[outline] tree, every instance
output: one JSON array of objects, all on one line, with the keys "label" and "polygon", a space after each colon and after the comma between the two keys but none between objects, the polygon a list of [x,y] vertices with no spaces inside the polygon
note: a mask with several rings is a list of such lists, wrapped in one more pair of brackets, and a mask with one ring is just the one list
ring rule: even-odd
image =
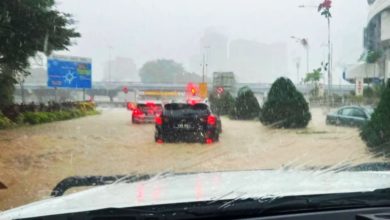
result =
[{"label": "tree", "polygon": [[211,109],[213,112],[214,113],[220,115],[226,115],[230,113],[234,107],[235,100],[229,92],[224,92],[220,95],[215,93],[210,94],[209,99]]},{"label": "tree", "polygon": [[309,82],[313,83],[318,82],[321,78],[321,68],[317,68],[319,69],[314,69],[313,72],[309,73],[307,73],[305,78],[304,81],[305,83]]},{"label": "tree", "polygon": [[314,88],[312,92],[312,95],[316,97],[319,95],[319,90],[318,83],[321,78],[321,72],[322,68],[317,68],[319,69],[314,69],[313,72],[309,73],[307,73],[305,78],[304,81],[305,83],[309,83],[308,82],[314,85]]},{"label": "tree", "polygon": [[252,119],[256,118],[259,114],[260,108],[260,106],[254,94],[251,90],[250,88],[245,86],[241,88],[238,92],[237,98],[235,100],[234,107],[231,111],[230,113],[230,117],[234,119],[241,119],[245,120]]},{"label": "tree", "polygon": [[381,57],[381,53],[377,51],[370,51],[372,50],[368,51],[365,62],[371,64],[373,63],[376,63],[380,58]]},{"label": "tree", "polygon": [[52,51],[68,49],[66,48],[71,45],[71,39],[80,37],[80,34],[76,32],[74,28],[69,27],[75,23],[70,14],[62,13],[54,9],[55,4],[55,0],[26,0],[22,1],[8,0],[3,0],[0,4],[0,43],[0,74],[2,75],[0,85],[7,85],[6,87],[0,86],[2,96],[0,96],[0,103],[9,103],[13,95],[14,85],[9,85],[15,78],[16,73],[25,71],[29,64],[28,59],[34,56],[39,52],[43,52],[48,56]]},{"label": "tree", "polygon": [[390,153],[390,116],[389,118],[390,112],[390,83],[388,82],[385,89],[382,93],[380,101],[374,112],[371,117],[368,123],[364,125],[361,129],[360,136],[366,143],[371,150],[377,151],[383,153]]},{"label": "tree", "polygon": [[173,60],[162,59],[158,59],[158,60],[148,62],[143,65],[139,72],[139,74],[143,83],[171,83],[175,82],[175,77],[177,77],[184,73],[185,71],[182,65],[178,63]]},{"label": "tree", "polygon": [[6,74],[0,73],[0,110],[1,110],[10,105],[13,103],[13,96],[15,89],[14,85],[16,82],[16,81],[12,76],[11,74]]},{"label": "tree", "polygon": [[301,93],[298,91],[290,79],[281,77],[274,82],[269,93],[266,101],[261,111],[260,117],[260,121],[265,125],[274,127],[279,128],[301,128],[306,127],[311,119],[311,113],[310,115],[308,104]]},{"label": "tree", "polygon": [[190,82],[197,83],[202,82],[202,77],[199,75],[195,73],[193,73],[185,72],[181,74],[177,74],[174,78],[175,83],[186,83]]},{"label": "tree", "polygon": [[332,17],[331,12],[330,14],[330,10],[332,3],[332,1],[330,0],[324,0],[324,2],[319,5],[318,8],[318,12],[320,12],[324,17],[328,19]]}]

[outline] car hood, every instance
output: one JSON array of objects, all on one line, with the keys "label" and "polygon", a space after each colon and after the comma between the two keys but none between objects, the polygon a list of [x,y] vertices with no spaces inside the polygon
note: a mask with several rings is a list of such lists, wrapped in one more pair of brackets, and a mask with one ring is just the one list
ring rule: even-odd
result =
[{"label": "car hood", "polygon": [[192,202],[203,201],[254,198],[267,198],[300,195],[327,194],[334,193],[371,191],[377,189],[390,187],[390,172],[385,171],[337,172],[326,170],[299,171],[280,169],[282,170],[271,170],[203,173],[183,174],[170,174],[158,175],[148,180],[131,183],[120,182],[108,185],[96,187],[76,193],[60,197],[52,198],[36,202],[0,213],[0,219],[24,218],[77,212],[109,208],[118,208]]}]

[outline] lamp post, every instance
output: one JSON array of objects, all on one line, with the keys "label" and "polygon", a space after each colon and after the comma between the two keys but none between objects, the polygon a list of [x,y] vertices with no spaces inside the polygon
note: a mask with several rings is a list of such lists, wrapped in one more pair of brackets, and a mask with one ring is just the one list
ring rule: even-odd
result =
[{"label": "lamp post", "polygon": [[301,83],[300,82],[300,73],[299,75],[300,69],[300,59],[298,56],[295,60],[296,67],[297,71],[297,84]]},{"label": "lamp post", "polygon": [[308,74],[310,70],[309,65],[309,48],[308,39],[306,38],[301,38],[293,36],[290,37],[298,42],[297,43],[301,44],[305,50],[306,54],[306,70]]},{"label": "lamp post", "polygon": [[211,48],[209,47],[211,46],[205,46],[204,49],[206,51],[203,51],[202,66],[202,81],[204,84],[205,80],[206,75],[205,77],[206,74],[207,76],[207,69],[208,63],[207,65],[206,57],[207,49]]},{"label": "lamp post", "polygon": [[332,16],[330,12],[330,10],[332,6],[332,1],[330,0],[323,0],[323,2],[317,6],[313,5],[300,5],[297,7],[302,8],[318,8],[318,12],[327,19],[328,43],[328,55],[327,59],[328,59],[327,65],[328,79],[328,94],[329,100],[331,96],[332,82],[332,67],[331,63],[332,59],[331,46],[331,32],[330,34],[331,28],[331,24],[330,19]]}]

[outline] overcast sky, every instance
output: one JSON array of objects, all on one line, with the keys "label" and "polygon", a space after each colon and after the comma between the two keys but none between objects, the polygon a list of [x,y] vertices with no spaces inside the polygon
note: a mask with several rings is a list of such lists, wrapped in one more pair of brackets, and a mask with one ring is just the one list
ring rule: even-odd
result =
[{"label": "overcast sky", "polygon": [[[199,41],[206,29],[211,27],[226,35],[230,40],[239,39],[255,40],[261,43],[283,42],[287,44],[289,62],[288,73],[283,74],[291,77],[295,76],[294,58],[300,56],[303,62],[305,58],[303,49],[289,36],[307,37],[310,45],[310,64],[312,68],[319,66],[321,61],[326,59],[327,24],[325,18],[318,14],[316,8],[298,8],[298,5],[318,5],[319,1],[311,0],[147,0],[60,0],[57,6],[59,10],[73,14],[78,22],[76,26],[82,36],[67,54],[90,57],[93,59],[95,79],[101,79],[104,61],[109,59],[111,46],[111,57],[121,56],[133,58],[139,69],[148,60],[159,58],[168,58],[176,60],[188,66],[189,57],[200,52]],[[334,80],[337,84],[341,75],[340,67],[356,62],[363,50],[363,29],[367,20],[367,0],[334,0],[332,24],[332,35],[334,51],[334,63],[335,67]],[[274,79],[279,76],[270,76],[267,81]]]}]

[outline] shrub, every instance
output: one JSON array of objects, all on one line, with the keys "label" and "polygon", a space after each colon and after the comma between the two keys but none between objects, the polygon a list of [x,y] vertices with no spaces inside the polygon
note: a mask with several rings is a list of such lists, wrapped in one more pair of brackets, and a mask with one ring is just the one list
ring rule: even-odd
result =
[{"label": "shrub", "polygon": [[370,149],[384,153],[390,152],[390,84],[388,83],[384,91],[381,96],[381,98],[377,107],[371,117],[370,121],[361,128],[360,137],[365,141],[367,145]]},{"label": "shrub", "polygon": [[374,89],[373,88],[368,86],[369,87],[364,87],[363,92],[363,96],[369,98],[370,98],[374,97],[375,93]]},{"label": "shrub", "polygon": [[95,104],[88,102],[78,102],[80,103],[70,102],[59,103],[53,102],[49,102],[47,105],[43,104],[39,104],[31,103],[27,105],[21,104],[19,105],[15,104],[9,106],[3,110],[6,114],[0,116],[4,116],[0,118],[0,129],[4,124],[8,124],[8,120],[12,125],[12,123],[9,119],[18,124],[26,123],[34,125],[37,124],[51,122],[61,120],[66,120],[80,117],[90,115],[94,115],[98,113],[95,109]]},{"label": "shrub", "polygon": [[24,114],[23,112],[23,117],[24,123],[32,124],[32,125],[41,123],[41,121],[40,116],[38,112],[25,112]]},{"label": "shrub", "polygon": [[14,121],[15,122],[20,113],[20,109],[18,105],[13,104],[11,105],[10,105],[6,107],[4,107],[2,111],[3,115],[12,121]]},{"label": "shrub", "polygon": [[301,93],[297,90],[293,83],[287,78],[281,77],[274,82],[268,95],[267,100],[264,105],[261,111],[260,117],[260,121],[265,125],[270,125],[274,127],[281,128],[301,128],[306,127],[311,119],[311,113],[310,115],[308,104]]},{"label": "shrub", "polygon": [[0,129],[6,128],[11,126],[12,124],[11,120],[6,117],[0,112]]},{"label": "shrub", "polygon": [[249,87],[242,87],[238,92],[237,98],[235,100],[234,104],[234,108],[231,109],[230,114],[230,118],[235,119],[247,120],[256,118],[259,114],[260,108],[260,106],[254,94],[250,89]]},{"label": "shrub", "polygon": [[229,114],[234,107],[234,99],[230,93],[229,92],[225,92],[219,95],[214,93],[209,95],[210,107],[213,112],[214,113],[220,115],[225,115]]}]

